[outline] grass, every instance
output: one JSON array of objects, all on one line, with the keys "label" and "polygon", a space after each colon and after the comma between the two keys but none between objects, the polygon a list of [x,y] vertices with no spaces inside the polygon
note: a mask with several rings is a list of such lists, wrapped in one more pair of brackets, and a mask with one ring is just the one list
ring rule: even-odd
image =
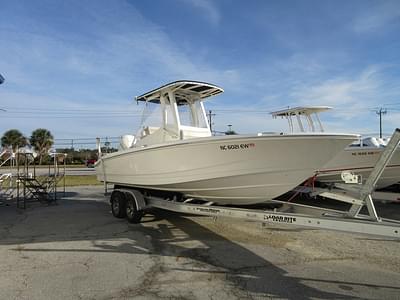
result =
[{"label": "grass", "polygon": [[[86,168],[86,165],[85,164],[69,165],[67,163],[66,168]],[[49,165],[37,165],[34,167],[39,168],[49,168]],[[61,171],[64,167],[63,163],[59,163],[58,165]],[[53,169],[54,167],[53,163],[51,166],[50,164],[50,169]]]},{"label": "grass", "polygon": [[[65,177],[65,186],[71,187],[72,186],[98,185],[103,185],[103,183],[98,181],[96,177],[96,175],[68,175],[66,176]],[[0,190],[9,188],[10,181],[6,181],[1,184],[0,185]],[[57,185],[57,187],[62,188],[64,185],[64,179],[61,178]],[[43,182],[46,180],[46,176],[38,176],[36,177],[39,182]],[[16,188],[16,183],[14,178],[11,183],[12,187]]]},{"label": "grass", "polygon": [[[104,183],[97,181],[96,176],[97,175],[89,175],[85,176],[79,175],[68,175],[66,176],[65,177],[65,185],[68,186],[74,186],[93,185],[101,185]],[[58,187],[63,187],[64,181],[63,183],[63,179],[58,183]]]}]

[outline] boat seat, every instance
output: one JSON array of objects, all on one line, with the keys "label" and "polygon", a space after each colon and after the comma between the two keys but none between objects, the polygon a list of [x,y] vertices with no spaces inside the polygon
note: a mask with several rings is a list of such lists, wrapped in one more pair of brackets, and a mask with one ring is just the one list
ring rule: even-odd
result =
[{"label": "boat seat", "polygon": [[145,127],[144,127],[141,133],[141,137],[144,137],[152,134],[160,128],[161,127],[153,127],[147,126]]}]

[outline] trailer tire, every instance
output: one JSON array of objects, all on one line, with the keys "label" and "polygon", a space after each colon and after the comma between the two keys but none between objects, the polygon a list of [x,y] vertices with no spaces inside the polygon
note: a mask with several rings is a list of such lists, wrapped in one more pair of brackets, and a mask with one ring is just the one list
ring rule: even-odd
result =
[{"label": "trailer tire", "polygon": [[114,217],[119,218],[124,218],[126,215],[126,199],[125,194],[119,191],[113,191],[111,195],[110,201],[111,203],[111,210]]},{"label": "trailer tire", "polygon": [[126,217],[129,223],[140,223],[142,216],[143,218],[144,213],[142,210],[138,210],[137,206],[136,201],[133,194],[129,193],[126,193],[126,204],[125,209],[126,207],[125,213]]}]

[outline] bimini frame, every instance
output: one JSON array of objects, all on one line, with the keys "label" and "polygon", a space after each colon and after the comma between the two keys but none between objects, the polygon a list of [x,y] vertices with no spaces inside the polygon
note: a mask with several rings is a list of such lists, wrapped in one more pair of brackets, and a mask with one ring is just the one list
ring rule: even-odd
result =
[{"label": "bimini frame", "polygon": [[[324,129],[319,117],[319,113],[322,112],[327,111],[332,109],[332,107],[326,106],[310,106],[306,107],[298,107],[290,108],[283,110],[272,112],[271,114],[274,119],[279,117],[287,119],[289,127],[289,131],[292,133],[295,132],[295,125],[294,118],[297,122],[297,126],[300,132],[324,132]],[[309,130],[306,130],[306,124]]]}]

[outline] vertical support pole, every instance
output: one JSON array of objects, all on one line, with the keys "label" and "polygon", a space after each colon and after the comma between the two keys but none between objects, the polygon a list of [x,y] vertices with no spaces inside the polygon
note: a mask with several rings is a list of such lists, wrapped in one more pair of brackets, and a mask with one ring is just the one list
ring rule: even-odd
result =
[{"label": "vertical support pole", "polygon": [[28,154],[24,153],[24,168],[26,176],[29,176],[29,167],[28,162],[27,155]]},{"label": "vertical support pole", "polygon": [[315,115],[320,128],[320,131],[323,132],[324,132],[324,129],[321,121],[317,112]]},{"label": "vertical support pole", "polygon": [[[50,197],[50,191],[52,187],[51,169],[51,164],[49,162],[48,167],[48,172],[46,180],[46,187],[45,185],[46,189],[47,197]],[[50,200],[49,198],[48,200]]]},{"label": "vertical support pole", "polygon": [[209,110],[208,114],[207,114],[209,122],[209,126],[211,134],[213,135],[213,127],[212,129],[213,124],[212,117],[216,115],[213,112],[212,114],[212,110]]},{"label": "vertical support pole", "polygon": [[36,177],[36,164],[34,156],[33,158],[33,153],[32,155],[34,168],[34,170],[33,175],[35,179]]},{"label": "vertical support pole", "polygon": [[310,115],[308,113],[306,116],[307,122],[309,126],[310,127],[312,132],[315,132],[315,128],[314,123]]},{"label": "vertical support pole", "polygon": [[387,113],[386,109],[380,108],[378,112],[377,110],[376,112],[379,116],[379,120],[380,136],[378,137],[382,138],[382,115],[386,114]]},{"label": "vertical support pole", "polygon": [[290,133],[293,133],[294,132],[293,121],[291,115],[287,114],[289,115],[286,115],[286,116],[289,126]]},{"label": "vertical support pole", "polygon": [[57,200],[57,153],[54,153],[54,176],[53,180],[54,190],[54,202],[58,201]]},{"label": "vertical support pole", "polygon": [[105,169],[104,162],[104,161],[101,157],[102,170],[103,170],[104,189],[104,193],[107,194],[108,190],[107,189],[107,182]]},{"label": "vertical support pole", "polygon": [[23,183],[23,187],[24,203],[24,209],[26,209],[26,183],[25,179],[28,173],[28,170],[27,157],[25,152],[24,159],[25,157],[24,162],[24,170],[26,170],[26,174],[22,176],[24,176],[25,177]]},{"label": "vertical support pole", "polygon": [[301,132],[305,132],[301,119],[299,114],[296,114],[296,117],[298,122],[299,128]]},{"label": "vertical support pole", "polygon": [[63,181],[63,194],[65,198],[66,190],[66,177],[65,179],[66,173],[66,158],[67,154],[64,153],[64,166]]},{"label": "vertical support pole", "polygon": [[13,154],[15,155],[15,163],[14,161],[16,168],[16,180],[17,196],[17,208],[20,208],[20,191],[19,187],[20,183],[19,169],[18,158],[17,154]]},{"label": "vertical support pole", "polygon": [[96,138],[96,144],[98,151],[98,160],[100,161],[103,173],[104,192],[106,195],[107,193],[107,182],[105,169],[103,157],[101,150],[101,143],[100,138]]}]

